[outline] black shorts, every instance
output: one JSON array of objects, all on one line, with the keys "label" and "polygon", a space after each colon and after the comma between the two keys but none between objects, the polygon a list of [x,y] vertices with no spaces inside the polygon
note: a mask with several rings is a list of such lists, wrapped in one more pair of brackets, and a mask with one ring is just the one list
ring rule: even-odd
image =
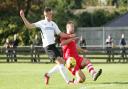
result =
[{"label": "black shorts", "polygon": [[56,44],[50,44],[52,45],[48,45],[48,46],[44,48],[46,53],[47,53],[49,58],[53,60],[56,60],[57,57],[62,57],[61,53],[60,52],[56,46],[54,45]]}]

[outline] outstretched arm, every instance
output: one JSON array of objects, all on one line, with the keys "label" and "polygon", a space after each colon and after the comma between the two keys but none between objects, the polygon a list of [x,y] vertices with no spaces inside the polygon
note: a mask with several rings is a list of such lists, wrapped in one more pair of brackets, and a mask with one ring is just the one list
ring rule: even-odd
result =
[{"label": "outstretched arm", "polygon": [[32,28],[36,28],[36,26],[32,23],[31,23],[26,19],[24,15],[24,11],[22,10],[20,10],[20,15],[26,27],[30,29]]},{"label": "outstretched arm", "polygon": [[74,40],[78,40],[80,38],[76,37],[72,37],[74,38],[71,38],[64,40],[61,41],[61,46],[65,45],[69,43]]},{"label": "outstretched arm", "polygon": [[61,33],[59,34],[61,38],[69,38],[77,36],[74,34],[67,34],[63,32],[59,32]]}]

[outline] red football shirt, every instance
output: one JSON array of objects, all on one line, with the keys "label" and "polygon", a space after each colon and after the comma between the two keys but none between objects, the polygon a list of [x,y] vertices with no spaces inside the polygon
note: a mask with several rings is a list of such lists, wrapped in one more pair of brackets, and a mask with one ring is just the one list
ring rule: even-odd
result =
[{"label": "red football shirt", "polygon": [[[74,57],[76,61],[76,66],[74,68],[70,69],[69,70],[73,73],[71,74],[75,75],[76,71],[80,69],[81,67],[81,63],[83,59],[84,58],[80,57],[77,51],[76,45],[76,41],[71,41],[71,42],[63,46],[62,45],[63,57],[65,60],[65,62],[68,58],[69,57]],[[65,40],[67,39],[61,39],[61,42]]]}]

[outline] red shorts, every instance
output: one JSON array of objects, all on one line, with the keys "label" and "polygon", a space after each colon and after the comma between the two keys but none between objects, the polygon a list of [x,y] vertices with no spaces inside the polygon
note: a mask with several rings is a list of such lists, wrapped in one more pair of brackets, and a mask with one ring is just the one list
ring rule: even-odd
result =
[{"label": "red shorts", "polygon": [[70,67],[69,70],[74,76],[76,72],[77,71],[82,68],[81,64],[83,60],[83,57],[80,57],[80,56],[74,59],[76,59],[76,66],[75,67],[71,69]]}]

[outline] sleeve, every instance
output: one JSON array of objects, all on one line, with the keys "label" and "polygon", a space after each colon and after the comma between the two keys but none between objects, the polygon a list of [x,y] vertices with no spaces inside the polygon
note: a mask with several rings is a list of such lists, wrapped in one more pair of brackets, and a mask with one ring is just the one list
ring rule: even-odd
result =
[{"label": "sleeve", "polygon": [[40,21],[33,23],[35,26],[40,28],[41,26],[41,21]]},{"label": "sleeve", "polygon": [[55,22],[54,24],[55,32],[57,35],[61,33],[60,29],[59,28]]}]

